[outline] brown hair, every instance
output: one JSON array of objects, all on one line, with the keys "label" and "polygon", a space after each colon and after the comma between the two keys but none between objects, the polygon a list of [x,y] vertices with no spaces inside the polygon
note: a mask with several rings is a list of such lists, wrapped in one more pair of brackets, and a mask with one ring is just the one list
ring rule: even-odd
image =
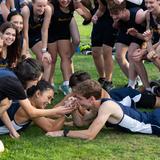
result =
[{"label": "brown hair", "polygon": [[78,84],[88,79],[91,79],[91,76],[89,75],[90,74],[84,71],[77,71],[75,72],[71,75],[71,76],[69,80],[69,86],[72,88],[76,86]]},{"label": "brown hair", "polygon": [[87,80],[86,80],[80,83],[76,86],[74,87],[73,92],[81,95],[87,98],[91,97],[92,96],[93,96],[97,99],[101,98],[101,94],[102,88],[99,82],[98,82],[94,80],[89,79]]},{"label": "brown hair", "polygon": [[9,65],[10,66],[13,64],[11,63],[15,63],[20,57],[21,52],[20,43],[20,34],[19,34],[17,29],[15,25],[13,23],[9,22],[6,22],[2,24],[0,28],[0,31],[3,35],[4,33],[8,28],[12,28],[16,31],[16,35],[15,40],[10,46],[7,46],[7,57]]},{"label": "brown hair", "polygon": [[112,14],[117,14],[121,11],[123,11],[126,7],[126,1],[125,0],[120,4],[115,3],[113,0],[109,0],[107,1],[109,12]]}]

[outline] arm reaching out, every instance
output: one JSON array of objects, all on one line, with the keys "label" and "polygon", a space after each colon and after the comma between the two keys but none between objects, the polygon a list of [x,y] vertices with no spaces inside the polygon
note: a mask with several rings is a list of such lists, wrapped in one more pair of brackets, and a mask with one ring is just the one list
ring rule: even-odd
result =
[{"label": "arm reaching out", "polygon": [[[57,137],[68,136],[66,137],[78,138],[90,140],[94,139],[96,136],[100,131],[103,127],[108,119],[112,113],[113,111],[112,107],[113,103],[112,101],[110,101],[103,103],[100,107],[100,109],[99,109],[97,118],[93,121],[89,128],[85,130],[75,131],[69,131],[67,134],[63,131],[48,132],[46,135],[48,136]],[[107,104],[107,108],[106,106]]]}]

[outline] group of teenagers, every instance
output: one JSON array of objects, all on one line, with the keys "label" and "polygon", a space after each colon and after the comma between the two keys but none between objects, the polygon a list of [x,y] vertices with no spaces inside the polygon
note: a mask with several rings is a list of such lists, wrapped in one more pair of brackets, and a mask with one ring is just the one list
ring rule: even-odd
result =
[{"label": "group of teenagers", "polygon": [[[160,0],[99,0],[95,1],[85,0],[34,0],[30,1],[24,0],[1,0],[0,6],[1,10],[0,17],[0,97],[0,134],[8,134],[13,138],[20,138],[19,131],[23,130],[29,126],[32,122],[45,131],[47,136],[57,137],[61,136],[93,140],[103,127],[115,127],[127,132],[160,135],[160,85],[158,82],[151,85],[148,79],[147,73],[142,61],[147,59],[153,62],[158,69],[160,69],[159,36],[160,10]],[[74,15],[75,10],[84,18],[83,25],[93,22],[93,27],[91,35],[92,50],[92,54],[99,77],[97,82],[91,78],[90,74],[84,71],[78,71],[73,73],[73,68],[72,57],[80,41],[80,37]],[[54,98],[54,76],[55,66],[58,54],[61,59],[61,69],[64,82],[60,87],[65,96],[63,100],[49,109],[45,108]],[[116,59],[122,70],[128,79],[128,86],[123,88],[112,88],[112,74],[113,68],[112,49],[115,44],[116,50]],[[69,117],[75,126],[80,127],[88,127],[88,129],[78,130],[69,130],[65,121]],[[135,89],[139,76],[146,90],[142,93]],[[153,112],[141,112],[136,108],[153,108]],[[30,50],[36,55],[36,60],[31,57]]]},{"label": "group of teenagers", "polygon": [[93,28],[91,36],[92,48],[92,54],[99,77],[98,81],[99,81],[104,89],[108,90],[112,89],[112,75],[113,69],[112,50],[115,45],[116,52],[115,57],[122,71],[128,80],[128,85],[134,89],[135,89],[140,81],[143,83],[145,90],[152,92],[155,94],[159,95],[160,91],[160,87],[153,87],[150,83],[148,77],[147,72],[142,61],[147,60],[152,61],[159,70],[160,68],[160,64],[159,41],[159,29],[160,1],[158,0],[112,0],[105,1],[101,0],[98,3],[98,7],[92,16]]}]

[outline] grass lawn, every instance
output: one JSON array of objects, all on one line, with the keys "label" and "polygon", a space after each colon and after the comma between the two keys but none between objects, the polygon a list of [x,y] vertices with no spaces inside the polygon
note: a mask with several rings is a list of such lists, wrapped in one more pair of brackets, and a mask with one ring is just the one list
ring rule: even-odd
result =
[{"label": "grass lawn", "polygon": [[[127,160],[156,160],[160,159],[160,140],[157,136],[152,136],[136,134],[131,134],[123,133],[114,129],[108,128],[109,129],[104,128],[94,141],[87,141],[83,140],[67,138],[52,138],[44,136],[44,132],[32,124],[25,132],[21,132],[21,138],[18,140],[14,140],[10,138],[6,135],[0,137],[4,143],[6,149],[4,153],[0,154],[0,160],[66,160],[110,160],[122,160],[120,159]],[[87,71],[91,74],[93,79],[97,79],[98,77],[97,73],[96,73],[92,58],[91,56],[86,56],[78,54],[73,57],[75,70],[83,70]],[[127,83],[127,79],[124,76],[115,61],[115,66],[113,76],[113,82],[115,86],[122,86]],[[146,63],[149,75],[152,79],[156,79],[159,75],[159,71],[150,63]],[[59,65],[59,60],[58,60],[55,77],[55,83],[59,84],[62,82],[62,78]],[[88,30],[90,30],[92,26],[87,26],[87,29],[80,27],[80,29],[84,31],[81,32],[83,37],[89,37]],[[56,103],[62,99],[63,95],[59,92],[55,97],[54,103]]]}]

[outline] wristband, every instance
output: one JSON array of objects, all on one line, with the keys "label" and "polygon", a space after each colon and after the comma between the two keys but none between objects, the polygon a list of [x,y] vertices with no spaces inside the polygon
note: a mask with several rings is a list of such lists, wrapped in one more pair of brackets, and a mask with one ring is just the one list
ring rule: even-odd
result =
[{"label": "wristband", "polygon": [[63,136],[66,137],[67,137],[68,134],[70,130],[66,128],[64,128],[63,132]]},{"label": "wristband", "polygon": [[16,8],[11,8],[11,12],[12,12],[16,11]]},{"label": "wristband", "polygon": [[47,48],[42,48],[41,52],[42,50],[42,53],[46,53],[47,52]]}]

